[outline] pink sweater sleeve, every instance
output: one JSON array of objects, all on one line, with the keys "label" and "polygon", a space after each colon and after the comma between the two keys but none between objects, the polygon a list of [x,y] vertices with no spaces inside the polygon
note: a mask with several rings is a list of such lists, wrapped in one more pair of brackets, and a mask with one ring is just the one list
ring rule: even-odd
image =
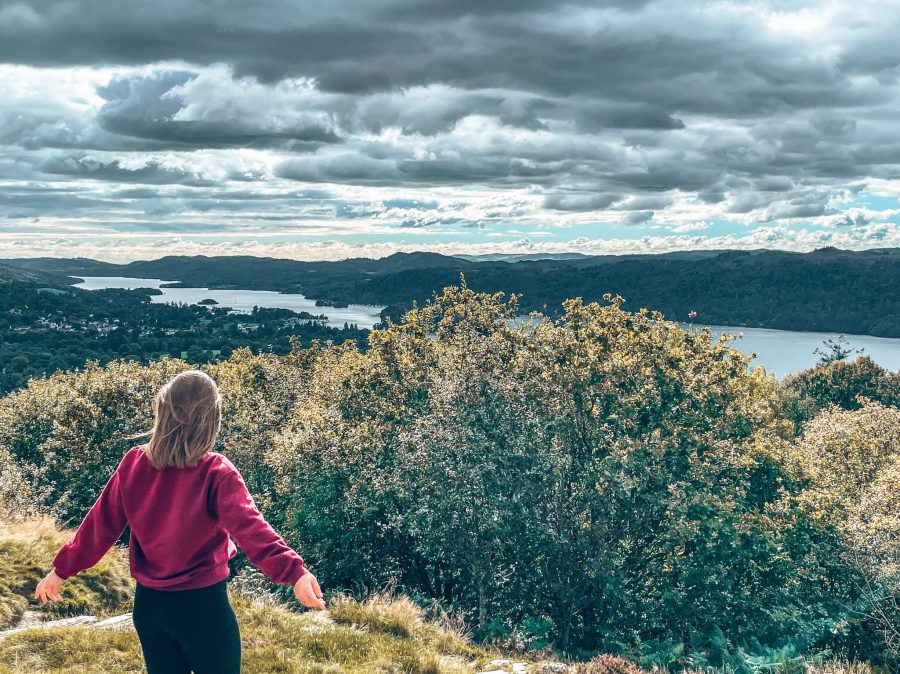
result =
[{"label": "pink sweater sleeve", "polygon": [[263,571],[274,583],[294,585],[306,571],[302,557],[289,547],[266,521],[258,509],[240,473],[232,466],[228,465],[228,469],[217,483],[215,496],[216,510],[220,522],[253,564]]},{"label": "pink sweater sleeve", "polygon": [[121,461],[119,466],[110,478],[100,495],[83,520],[74,537],[59,550],[52,563],[57,575],[64,580],[95,565],[120,537],[127,523],[119,492]]}]

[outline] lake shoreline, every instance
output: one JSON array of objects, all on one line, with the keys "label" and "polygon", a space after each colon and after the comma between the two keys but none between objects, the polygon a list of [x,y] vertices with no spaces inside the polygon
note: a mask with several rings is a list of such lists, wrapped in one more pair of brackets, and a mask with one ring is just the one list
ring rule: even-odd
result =
[{"label": "lake shoreline", "polygon": [[336,307],[317,305],[316,300],[299,293],[284,293],[276,291],[198,287],[175,285],[178,281],[132,277],[72,276],[81,280],[70,287],[89,291],[110,288],[157,291],[150,294],[151,303],[177,303],[197,304],[208,299],[214,300],[219,307],[229,308],[239,313],[249,313],[254,306],[286,309],[299,313],[307,313],[318,316],[325,316],[326,324],[332,327],[342,328],[344,324],[357,326],[363,329],[371,329],[381,322],[381,312],[385,307],[374,305],[352,304],[345,307]]},{"label": "lake shoreline", "polygon": [[[749,354],[757,354],[750,364],[750,368],[760,365],[779,378],[815,366],[819,359],[814,349],[824,348],[827,339],[835,340],[843,336],[849,343],[850,349],[861,349],[877,363],[889,371],[900,370],[900,338],[832,332],[793,331],[774,328],[705,324],[674,321],[683,329],[701,330],[708,327],[714,339],[724,333],[733,335],[730,346]],[[346,307],[335,307],[318,304],[316,299],[307,297],[301,293],[231,288],[189,287],[177,281],[126,277],[108,277],[78,276],[81,282],[72,286],[88,290],[107,288],[120,288],[156,290],[160,293],[151,295],[151,302],[160,302],[198,304],[205,299],[215,300],[220,307],[228,307],[243,314],[251,311],[253,306],[288,309],[293,311],[325,316],[327,324],[333,327],[342,327],[344,323],[366,329],[372,329],[381,322],[380,314],[384,307],[375,305],[351,304]],[[524,314],[513,320],[517,323],[528,321],[531,314]]]}]

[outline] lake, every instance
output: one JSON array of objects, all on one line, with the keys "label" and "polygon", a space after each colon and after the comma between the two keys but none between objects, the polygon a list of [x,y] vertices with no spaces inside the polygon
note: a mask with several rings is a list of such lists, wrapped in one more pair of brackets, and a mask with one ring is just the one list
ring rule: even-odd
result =
[{"label": "lake", "polygon": [[[220,306],[228,307],[241,312],[250,312],[254,306],[289,309],[327,316],[327,324],[339,328],[346,322],[368,329],[380,322],[381,306],[351,304],[348,308],[316,307],[315,301],[300,294],[287,294],[270,291],[242,290],[225,290],[201,288],[160,288],[161,284],[173,282],[159,279],[147,279],[120,277],[78,277],[84,280],[75,287],[91,290],[107,288],[157,288],[163,294],[151,296],[153,302],[195,304],[207,298],[216,300]],[[748,353],[757,353],[757,358],[751,362],[751,366],[759,364],[779,377],[811,367],[819,360],[815,349],[823,346],[825,340],[839,338],[839,333],[800,332],[755,328],[710,325],[710,329],[716,337],[724,331],[744,335],[732,341],[732,346]],[[890,371],[900,370],[900,338],[881,338],[863,335],[844,335],[851,348],[863,348],[865,354]],[[694,324],[693,328],[703,328],[701,324]],[[681,323],[682,327],[689,328],[689,324]]]},{"label": "lake", "polygon": [[153,303],[175,303],[196,304],[205,299],[213,299],[222,307],[228,307],[238,312],[249,313],[254,306],[270,308],[283,308],[298,312],[305,311],[315,315],[325,315],[329,326],[342,328],[345,323],[356,324],[359,328],[370,329],[380,320],[381,306],[361,305],[352,304],[345,308],[317,307],[315,301],[300,294],[287,294],[270,291],[244,290],[239,289],[173,288],[159,287],[163,284],[175,281],[122,277],[99,277],[77,276],[84,280],[74,286],[80,288],[90,290],[110,288],[132,289],[141,288],[152,288],[160,290],[162,294],[150,296]]},{"label": "lake", "polygon": [[[747,328],[723,326],[709,326],[716,339],[723,332],[744,334],[732,341],[731,345],[747,353],[757,353],[757,358],[751,361],[751,365],[762,365],[769,371],[780,377],[812,367],[818,362],[819,356],[813,352],[818,348],[826,349],[823,342],[828,339],[838,340],[840,333],[801,332],[756,328]],[[851,349],[864,349],[863,353],[886,369],[893,371],[900,370],[900,339],[843,334]],[[694,324],[694,328],[702,328],[702,325]],[[683,328],[688,328],[688,324],[681,324]],[[853,353],[850,358],[855,358],[857,354]]]},{"label": "lake", "polygon": [[[756,357],[751,361],[750,366],[763,365],[767,371],[780,378],[814,366],[818,361],[819,355],[814,352],[816,348],[825,349],[824,341],[830,339],[836,340],[842,335],[838,333],[802,332],[770,329],[694,324],[679,322],[680,327],[687,329],[700,329],[710,327],[714,342],[724,331],[732,335],[742,334],[731,341],[731,346],[747,353],[757,353]],[[900,338],[882,338],[863,335],[842,334],[851,349],[864,349],[863,353],[887,370],[893,371],[900,370]],[[515,322],[528,321],[528,316],[518,317]],[[856,357],[855,352],[850,358]]]}]

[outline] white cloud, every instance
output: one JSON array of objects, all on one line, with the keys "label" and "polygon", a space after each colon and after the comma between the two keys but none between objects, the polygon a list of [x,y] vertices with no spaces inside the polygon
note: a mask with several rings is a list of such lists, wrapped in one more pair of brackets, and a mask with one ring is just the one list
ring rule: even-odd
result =
[{"label": "white cloud", "polygon": [[[873,197],[900,200],[900,142],[894,121],[900,90],[897,74],[899,10],[890,3],[795,0],[656,0],[567,5],[466,3],[462,19],[440,1],[417,5],[339,0],[307,11],[301,21],[292,0],[280,0],[263,8],[163,0],[136,13],[94,1],[61,5],[52,12],[25,0],[0,6],[0,102],[0,233],[27,241],[37,232],[93,233],[98,251],[118,240],[194,241],[258,233],[257,250],[268,255],[283,243],[304,257],[320,250],[303,237],[345,237],[350,250],[362,236],[378,237],[380,247],[428,244],[508,246],[512,230],[551,246],[568,244],[563,231],[591,231],[592,246],[609,246],[622,223],[651,239],[629,239],[631,246],[712,245],[716,222],[744,226],[768,246],[806,246],[830,236],[850,247],[891,241],[898,203],[866,204]],[[129,43],[86,38],[126,32]]]}]

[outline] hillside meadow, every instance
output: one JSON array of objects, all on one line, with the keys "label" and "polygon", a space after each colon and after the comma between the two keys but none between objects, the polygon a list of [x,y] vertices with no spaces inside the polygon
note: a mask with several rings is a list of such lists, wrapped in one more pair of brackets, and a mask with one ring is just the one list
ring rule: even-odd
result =
[{"label": "hillside meadow", "polygon": [[[206,367],[223,392],[223,428],[216,448],[235,461],[268,520],[303,554],[328,593],[364,594],[390,587],[414,606],[434,606],[463,623],[475,643],[581,661],[614,656],[634,667],[752,672],[799,671],[810,663],[831,672],[847,666],[897,668],[900,645],[900,510],[900,377],[865,359],[824,358],[820,366],[780,381],[707,330],[686,331],[656,312],[623,310],[621,297],[605,295],[603,303],[565,302],[559,316],[513,327],[506,320],[518,314],[516,297],[475,293],[462,282],[369,336],[368,345],[317,343],[282,356],[237,350],[229,360]],[[159,386],[190,364],[167,358],[145,366],[123,360],[36,380],[0,400],[0,496],[7,516],[50,518],[64,528],[78,525],[137,433],[150,427],[150,399]],[[2,621],[11,625],[23,609],[21,583],[4,570]],[[72,584],[73,603],[88,595],[80,585]],[[103,587],[103,601],[128,601]],[[271,596],[285,598],[284,588],[266,587]],[[238,559],[234,575],[249,573]]]},{"label": "hillside meadow", "polygon": [[[373,672],[407,672],[411,674],[460,674],[472,672],[503,655],[499,650],[473,646],[464,634],[445,621],[439,625],[434,615],[429,620],[421,608],[405,598],[375,595],[360,603],[345,596],[331,596],[328,611],[299,613],[259,589],[252,576],[242,576],[232,583],[231,599],[241,624],[243,653],[241,670],[253,674],[277,672],[367,674]],[[134,629],[94,629],[86,625],[25,630],[0,638],[0,673],[59,674],[78,673],[143,672],[143,658]],[[59,546],[70,537],[74,531],[58,529],[48,517],[14,522],[0,520],[0,594],[17,609],[26,604],[26,597]],[[129,577],[127,554],[114,549],[95,568],[67,582],[63,601],[43,608],[48,615],[87,614],[102,618],[128,612],[133,594]],[[535,673],[541,669],[538,658],[526,662]]]}]

